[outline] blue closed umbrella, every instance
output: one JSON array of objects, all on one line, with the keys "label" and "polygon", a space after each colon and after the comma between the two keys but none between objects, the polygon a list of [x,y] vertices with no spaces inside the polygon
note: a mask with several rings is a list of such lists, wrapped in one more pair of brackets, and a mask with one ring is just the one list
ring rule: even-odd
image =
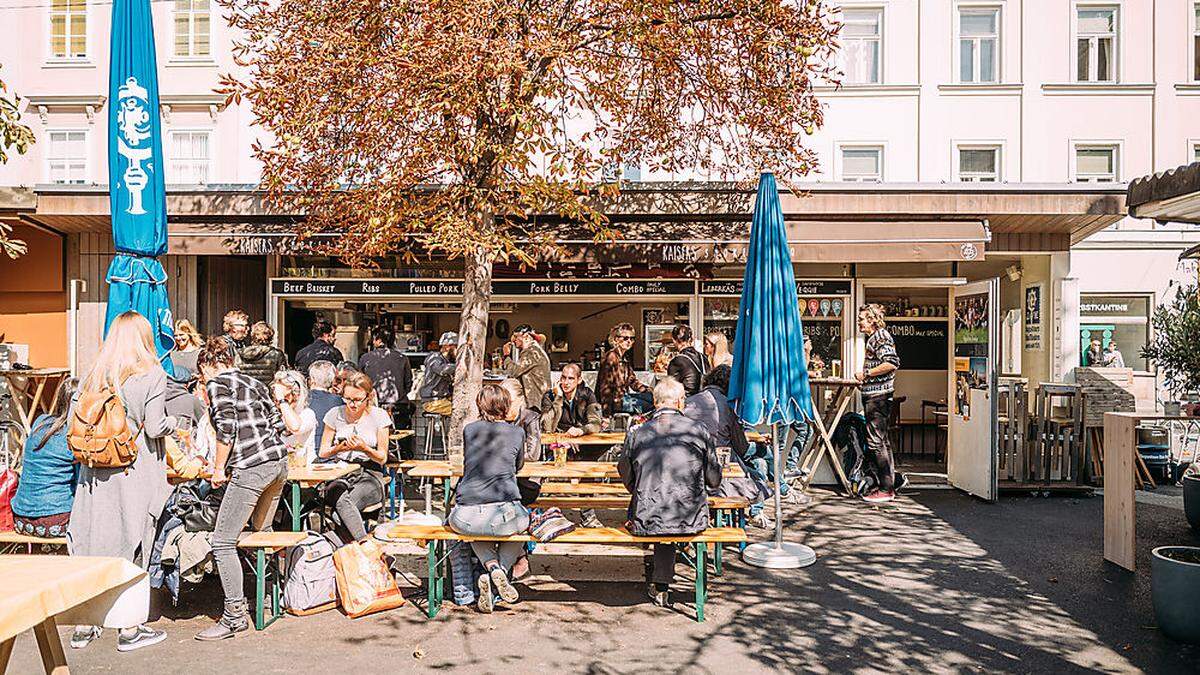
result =
[{"label": "blue closed umbrella", "polygon": [[131,309],[141,314],[151,322],[157,351],[167,372],[173,374],[172,364],[167,356],[174,347],[173,324],[166,289],[166,273],[157,257],[167,252],[167,216],[155,49],[150,0],[114,0],[112,12],[108,128],[108,145],[110,212],[116,254],[108,270],[109,294],[105,325],[105,335],[115,317]]},{"label": "blue closed umbrella", "polygon": [[776,528],[775,544],[753,544],[743,552],[743,559],[755,565],[774,568],[798,567],[815,561],[815,554],[806,546],[782,542],[781,476],[782,472],[780,423],[787,425],[812,418],[812,408],[795,279],[775,177],[769,173],[762,173],[753,215],[734,349],[729,395],[738,416],[749,424],[771,424],[773,428]]}]

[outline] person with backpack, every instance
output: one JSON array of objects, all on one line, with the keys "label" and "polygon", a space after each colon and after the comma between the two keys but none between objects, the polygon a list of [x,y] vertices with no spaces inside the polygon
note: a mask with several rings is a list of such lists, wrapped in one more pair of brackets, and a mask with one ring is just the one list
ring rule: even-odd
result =
[{"label": "person with backpack", "polygon": [[[114,318],[94,364],[84,379],[74,402],[67,440],[80,467],[76,493],[67,529],[68,551],[72,555],[121,557],[145,568],[149,564],[159,518],[170,495],[164,439],[175,431],[178,422],[166,412],[167,376],[155,352],[151,324],[137,312],[127,311]],[[137,619],[119,627],[117,651],[130,651],[162,642],[167,634],[144,625],[149,613],[149,589],[146,581],[145,606],[132,608]],[[101,627],[79,626],[70,640],[72,648],[83,648],[101,635]]]},{"label": "person with backpack", "polygon": [[217,623],[195,635],[196,640],[207,641],[226,639],[249,628],[249,614],[243,583],[243,571],[236,547],[238,537],[249,523],[253,530],[262,530],[271,523],[287,478],[287,447],[283,438],[286,428],[279,410],[266,385],[240,371],[235,365],[235,353],[221,337],[209,338],[197,361],[210,403],[210,415],[216,434],[216,448],[211,483],[214,489],[225,486],[212,535],[212,551],[224,593],[224,611]]},{"label": "person with backpack", "polygon": [[676,354],[669,363],[667,367],[667,375],[682,384],[688,396],[694,395],[700,392],[704,375],[709,371],[709,364],[707,358],[696,350],[693,344],[693,331],[688,325],[678,324],[671,329],[671,334],[676,350]]},{"label": "person with backpack", "polygon": [[40,537],[60,537],[65,535],[72,508],[79,465],[75,464],[73,454],[67,442],[67,427],[70,417],[70,405],[78,386],[76,378],[67,378],[59,388],[50,412],[39,416],[35,421],[24,445],[20,480],[11,504],[15,532]]}]

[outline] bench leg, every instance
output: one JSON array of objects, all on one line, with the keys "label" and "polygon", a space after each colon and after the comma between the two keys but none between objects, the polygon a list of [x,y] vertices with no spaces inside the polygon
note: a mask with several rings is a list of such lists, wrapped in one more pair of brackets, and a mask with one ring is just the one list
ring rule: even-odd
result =
[{"label": "bench leg", "polygon": [[397,489],[397,484],[399,472],[395,467],[388,467],[389,480],[389,519],[395,520],[397,515],[397,501],[396,497]]},{"label": "bench leg", "polygon": [[301,524],[300,501],[300,494],[301,490],[298,482],[293,481],[291,484],[291,500],[292,522],[292,531],[296,532],[300,531]]},{"label": "bench leg", "polygon": [[695,568],[696,578],[695,589],[696,622],[705,622],[704,608],[706,599],[706,569],[707,565],[706,556],[707,543],[700,542],[695,544],[696,563]]},{"label": "bench leg", "polygon": [[451,494],[451,481],[450,477],[445,477],[443,481],[444,499],[443,497],[444,515],[448,520],[450,510]]},{"label": "bench leg", "polygon": [[[714,574],[720,577],[723,573],[723,545],[715,542],[713,555],[714,567]],[[725,509],[717,509],[715,512],[717,528],[726,526],[727,515]]]},{"label": "bench leg", "polygon": [[[737,526],[744,531],[747,525],[747,509],[739,509],[736,514],[737,520]],[[748,544],[744,540],[738,544],[739,552],[744,551]]]},{"label": "bench leg", "polygon": [[430,619],[435,618],[440,608],[442,584],[440,573],[439,552],[440,546],[437,540],[427,542],[427,562],[428,566],[427,587],[427,615]]},{"label": "bench leg", "polygon": [[256,599],[254,619],[255,629],[260,631],[266,627],[264,614],[266,575],[267,573],[265,561],[266,554],[264,548],[258,548],[256,551],[255,574],[256,580]]}]

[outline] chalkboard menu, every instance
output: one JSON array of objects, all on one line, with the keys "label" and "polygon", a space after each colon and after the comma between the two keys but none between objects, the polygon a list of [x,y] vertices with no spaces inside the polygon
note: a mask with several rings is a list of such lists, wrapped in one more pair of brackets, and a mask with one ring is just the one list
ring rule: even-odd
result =
[{"label": "chalkboard menu", "polygon": [[949,329],[947,321],[913,320],[895,319],[889,321],[887,327],[894,338],[902,370],[946,370],[948,366]]}]

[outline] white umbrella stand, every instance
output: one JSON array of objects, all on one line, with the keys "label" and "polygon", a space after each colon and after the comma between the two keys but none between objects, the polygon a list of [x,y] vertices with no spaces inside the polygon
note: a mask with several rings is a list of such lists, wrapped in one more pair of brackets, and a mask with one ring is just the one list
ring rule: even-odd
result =
[{"label": "white umbrella stand", "polygon": [[812,565],[816,560],[816,555],[813,549],[805,545],[783,541],[783,519],[781,489],[783,469],[782,452],[782,440],[778,432],[779,424],[772,424],[771,442],[774,450],[773,460],[775,468],[774,477],[775,536],[773,542],[753,543],[742,552],[742,559],[753,566],[770,569],[795,569]]}]

